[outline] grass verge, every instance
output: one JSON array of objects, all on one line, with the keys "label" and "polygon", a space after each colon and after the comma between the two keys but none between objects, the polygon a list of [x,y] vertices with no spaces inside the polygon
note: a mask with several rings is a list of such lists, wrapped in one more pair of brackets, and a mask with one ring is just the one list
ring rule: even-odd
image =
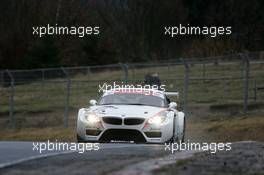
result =
[{"label": "grass verge", "polygon": [[10,129],[5,129],[0,131],[1,136],[1,140],[10,141],[48,141],[46,140],[54,141],[58,140],[59,141],[63,141],[72,142],[76,141],[76,129],[74,128],[24,128],[22,129],[14,129],[16,130]]},{"label": "grass verge", "polygon": [[[259,116],[241,116],[230,118],[224,118],[218,117],[213,119],[207,120],[200,120],[188,119],[186,132],[187,138],[194,142],[230,142],[246,140],[264,141],[264,116],[257,115]],[[72,127],[68,128],[54,127],[47,128],[36,128],[10,129],[4,129],[0,131],[1,136],[1,140],[32,141],[48,141],[46,140],[55,141],[67,141],[71,142],[76,140],[76,128]]]},{"label": "grass verge", "polygon": [[[203,120],[191,121],[187,124],[189,125],[187,129],[191,130],[190,136],[191,135],[198,138],[194,139],[194,140],[198,140],[210,142],[225,142],[246,141],[250,140],[259,141],[264,141],[264,116],[256,115],[258,116],[241,116],[229,118],[226,117],[224,118],[219,117],[217,120],[216,118],[209,120]],[[191,134],[194,133],[196,134]]]}]

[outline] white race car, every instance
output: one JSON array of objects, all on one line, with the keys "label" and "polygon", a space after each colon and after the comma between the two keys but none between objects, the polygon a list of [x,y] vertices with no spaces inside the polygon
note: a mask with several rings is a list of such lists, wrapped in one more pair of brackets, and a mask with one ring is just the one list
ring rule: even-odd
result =
[{"label": "white race car", "polygon": [[153,143],[176,142],[184,142],[185,124],[185,117],[183,112],[178,111],[176,102],[170,102],[167,96],[179,94],[176,92],[165,92],[151,89],[142,91],[141,89],[122,89],[107,90],[102,96],[98,104],[95,100],[90,100],[90,108],[81,108],[78,113],[77,128],[77,142],[118,142],[123,141],[139,143]]}]

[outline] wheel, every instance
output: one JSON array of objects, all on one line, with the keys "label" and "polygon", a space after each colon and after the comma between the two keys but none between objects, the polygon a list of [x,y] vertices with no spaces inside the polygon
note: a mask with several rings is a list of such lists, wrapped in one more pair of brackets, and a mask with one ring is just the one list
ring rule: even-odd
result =
[{"label": "wheel", "polygon": [[[173,135],[171,139],[170,140],[171,143],[181,143],[179,142],[183,143],[184,141],[185,134],[185,130],[186,124],[184,116],[177,116],[181,118],[177,120],[177,125],[176,122],[176,116],[174,116],[173,123]],[[179,124],[182,123],[182,125]],[[182,131],[179,131],[180,130]]]},{"label": "wheel", "polygon": [[181,143],[182,141],[182,144],[185,140],[185,134],[186,124],[186,120],[184,118],[184,122],[183,135]]},{"label": "wheel", "polygon": [[176,115],[174,115],[173,122],[173,132],[172,130],[173,134],[172,132],[172,137],[169,142],[172,143],[177,143],[178,141],[177,135],[175,133],[176,128],[175,121]]}]

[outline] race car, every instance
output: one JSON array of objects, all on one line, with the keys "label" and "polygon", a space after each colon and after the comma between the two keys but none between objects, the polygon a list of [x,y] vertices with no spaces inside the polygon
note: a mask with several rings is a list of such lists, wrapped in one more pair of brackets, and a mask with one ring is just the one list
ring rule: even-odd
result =
[{"label": "race car", "polygon": [[83,108],[79,109],[77,123],[77,142],[123,142],[146,143],[184,142],[185,124],[185,116],[183,112],[177,110],[177,102],[170,102],[168,96],[178,96],[178,92],[167,92],[156,90],[128,89],[122,88],[124,89],[118,89],[108,90],[104,92],[99,102],[95,100],[90,100],[90,108]]}]

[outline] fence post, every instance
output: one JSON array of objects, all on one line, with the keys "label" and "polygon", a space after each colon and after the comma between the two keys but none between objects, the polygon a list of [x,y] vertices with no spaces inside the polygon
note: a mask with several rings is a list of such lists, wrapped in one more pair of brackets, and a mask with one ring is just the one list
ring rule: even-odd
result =
[{"label": "fence post", "polygon": [[42,81],[45,81],[45,71],[46,70],[42,69],[41,70]]},{"label": "fence post", "polygon": [[254,82],[254,102],[258,101],[257,100],[257,81],[255,77]]},{"label": "fence post", "polygon": [[91,73],[90,66],[87,67],[86,75],[90,76]]},{"label": "fence post", "polygon": [[205,63],[203,63],[203,76],[202,74],[203,78],[203,83],[205,83],[205,71],[206,71],[205,67]]},{"label": "fence post", "polygon": [[184,68],[184,107],[183,109],[185,114],[187,114],[188,97],[189,81],[189,67],[188,63],[184,60],[183,61],[185,70]]},{"label": "fence post", "polygon": [[224,88],[223,101],[228,101],[226,100],[227,98],[227,91],[228,93],[227,88],[227,80],[225,79],[223,80],[224,84],[224,86],[223,90]]},{"label": "fence post", "polygon": [[168,72],[168,77],[170,77],[170,64],[168,62],[167,67],[167,72],[168,70],[167,74]]},{"label": "fence post", "polygon": [[14,85],[15,87],[15,80],[12,74],[9,70],[6,70],[8,77],[9,75],[10,81],[10,85],[9,100],[9,116],[11,124],[11,127],[14,128],[16,127],[16,123],[14,113],[14,101],[15,89]]},{"label": "fence post", "polygon": [[245,55],[240,54],[241,58],[242,56],[243,66],[243,83],[244,81],[243,89],[243,100],[244,98],[243,111],[245,113],[247,113],[248,109],[248,97],[249,81],[249,68],[250,64],[249,59],[247,54]]},{"label": "fence post", "polygon": [[4,71],[1,70],[0,73],[1,73],[0,78],[0,85],[4,86]]},{"label": "fence post", "polygon": [[71,80],[68,72],[62,67],[61,68],[61,69],[66,77],[67,79],[67,85],[66,89],[67,89],[65,100],[64,118],[64,127],[67,128],[68,126],[69,110],[69,104],[71,89]]},{"label": "fence post", "polygon": [[119,64],[123,70],[124,72],[124,80],[127,85],[128,79],[128,65],[127,64],[119,63]]},{"label": "fence post", "polygon": [[131,64],[130,65],[129,63],[128,68],[131,69],[132,73],[132,80],[136,81],[135,80],[135,65]]}]

